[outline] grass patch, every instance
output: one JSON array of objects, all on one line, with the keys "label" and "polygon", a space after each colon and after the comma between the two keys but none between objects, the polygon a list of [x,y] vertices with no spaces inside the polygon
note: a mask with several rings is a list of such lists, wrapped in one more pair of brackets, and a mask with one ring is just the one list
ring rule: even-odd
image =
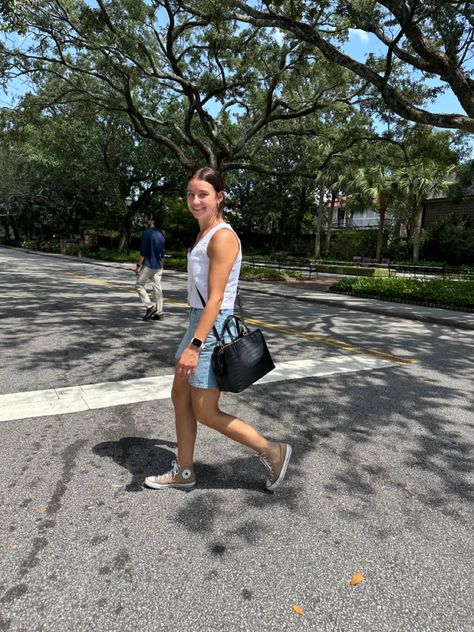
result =
[{"label": "grass patch", "polygon": [[392,299],[434,305],[474,309],[474,281],[430,280],[426,280],[407,278],[398,278],[376,279],[358,278],[356,279],[342,279],[330,287],[331,292],[355,295],[374,298]]},{"label": "grass patch", "polygon": [[262,281],[285,281],[289,278],[301,279],[301,275],[300,273],[289,271],[283,271],[271,268],[262,268],[260,267],[256,268],[249,266],[242,266],[239,279],[247,281],[257,280]]}]

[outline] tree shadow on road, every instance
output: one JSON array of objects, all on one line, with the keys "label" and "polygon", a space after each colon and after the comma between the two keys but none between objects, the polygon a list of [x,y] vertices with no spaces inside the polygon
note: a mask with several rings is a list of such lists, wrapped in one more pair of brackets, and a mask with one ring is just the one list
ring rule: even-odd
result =
[{"label": "tree shadow on road", "polygon": [[[127,491],[133,492],[142,491],[146,476],[159,474],[169,470],[172,462],[176,457],[174,451],[176,443],[157,438],[148,439],[143,437],[124,437],[116,441],[108,441],[97,444],[92,449],[95,454],[101,457],[109,458],[121,467],[129,471],[132,477],[126,487]],[[234,489],[243,489],[262,493],[266,496],[273,496],[264,488],[265,470],[254,456],[236,458],[230,458],[218,466],[203,463],[197,460],[195,465],[198,481],[197,488],[201,490]]]}]

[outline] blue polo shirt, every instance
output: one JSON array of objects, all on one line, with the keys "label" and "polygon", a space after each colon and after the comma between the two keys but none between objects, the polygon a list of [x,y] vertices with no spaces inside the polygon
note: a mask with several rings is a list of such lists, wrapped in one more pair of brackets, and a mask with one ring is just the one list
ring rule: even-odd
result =
[{"label": "blue polo shirt", "polygon": [[140,255],[144,257],[144,265],[153,269],[158,269],[162,268],[165,251],[165,239],[162,233],[155,227],[149,227],[142,233],[140,247]]}]

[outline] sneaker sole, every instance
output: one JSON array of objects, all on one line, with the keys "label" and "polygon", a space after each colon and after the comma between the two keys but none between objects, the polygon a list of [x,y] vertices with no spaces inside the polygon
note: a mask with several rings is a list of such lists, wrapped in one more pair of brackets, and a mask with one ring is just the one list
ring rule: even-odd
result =
[{"label": "sneaker sole", "polygon": [[147,321],[151,319],[156,313],[157,312],[154,312],[147,316],[146,314],[143,318],[144,321]]},{"label": "sneaker sole", "polygon": [[155,483],[146,478],[144,484],[148,487],[154,489],[176,488],[189,489],[195,487],[195,481],[189,483],[163,484]]},{"label": "sneaker sole", "polygon": [[287,471],[288,466],[292,452],[292,448],[289,444],[285,444],[286,446],[286,452],[284,461],[278,479],[269,486],[267,484],[266,489],[270,491],[276,489],[281,483],[284,479]]}]

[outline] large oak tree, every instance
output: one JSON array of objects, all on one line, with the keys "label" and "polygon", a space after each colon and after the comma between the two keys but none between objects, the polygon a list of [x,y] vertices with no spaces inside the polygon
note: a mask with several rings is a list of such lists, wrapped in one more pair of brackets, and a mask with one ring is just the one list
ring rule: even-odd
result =
[{"label": "large oak tree", "polygon": [[91,101],[109,111],[126,113],[138,134],[167,147],[186,169],[205,163],[225,170],[256,169],[278,172],[274,165],[263,165],[260,157],[262,148],[275,135],[293,133],[296,124],[317,113],[328,113],[340,106],[349,110],[361,99],[362,81],[320,55],[314,56],[304,42],[277,39],[273,33],[220,16],[197,16],[174,1],[123,0],[87,2],[83,0],[31,0],[27,2],[3,3],[4,29],[24,37],[20,44],[3,44],[3,71],[7,78],[55,76],[59,89],[45,97],[45,104],[69,101]]},{"label": "large oak tree", "polygon": [[[314,2],[310,0],[263,2],[247,2],[240,0],[195,0],[179,3],[200,16],[216,14],[256,26],[277,29],[316,50],[332,63],[340,65],[377,90],[388,108],[404,119],[419,123],[474,132],[474,82],[473,75],[474,39],[474,14],[471,1],[422,0],[388,0],[377,2],[373,0],[333,1]],[[465,113],[433,113],[426,108],[420,87],[425,87],[424,96],[435,93],[429,80],[436,78],[444,88],[450,88],[456,96]],[[359,29],[376,37],[379,45],[384,51],[383,55],[368,55],[364,63],[345,53],[343,44],[349,37],[350,29]]]}]

